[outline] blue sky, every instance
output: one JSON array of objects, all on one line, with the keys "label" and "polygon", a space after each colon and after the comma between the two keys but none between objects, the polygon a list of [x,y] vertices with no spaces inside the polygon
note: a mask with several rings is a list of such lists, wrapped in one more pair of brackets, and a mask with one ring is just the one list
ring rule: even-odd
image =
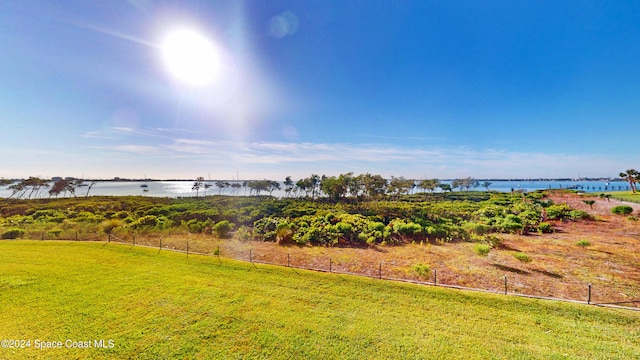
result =
[{"label": "blue sky", "polygon": [[[380,0],[310,1],[159,1],[149,0],[109,1],[42,1],[3,2],[0,7],[0,177],[71,176],[90,178],[135,177],[192,179],[198,176],[229,179],[304,177],[312,173],[334,175],[350,171],[417,178],[486,178],[611,177],[628,168],[639,168],[640,92],[640,3],[631,1],[384,1]],[[192,86],[172,76],[161,56],[163,38],[175,28],[189,28],[207,37],[216,48],[220,68],[214,81],[206,86]]]}]

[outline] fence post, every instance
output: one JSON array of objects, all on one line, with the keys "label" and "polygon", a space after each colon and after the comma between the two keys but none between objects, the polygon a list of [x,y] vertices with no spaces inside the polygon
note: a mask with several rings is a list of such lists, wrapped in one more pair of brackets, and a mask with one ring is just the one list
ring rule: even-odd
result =
[{"label": "fence post", "polygon": [[589,282],[588,287],[588,299],[587,303],[590,304],[591,304],[591,294],[592,286]]},{"label": "fence post", "polygon": [[383,278],[382,277],[382,265],[380,261],[379,266],[379,279]]},{"label": "fence post", "polygon": [[250,249],[249,255],[249,259],[252,264],[252,250]]},{"label": "fence post", "polygon": [[287,257],[287,267],[290,267],[290,255],[288,252]]},{"label": "fence post", "polygon": [[331,274],[332,271],[332,260],[330,256],[330,265],[329,270]]},{"label": "fence post", "polygon": [[507,292],[507,277],[508,276],[504,275],[504,293],[506,296]]},{"label": "fence post", "polygon": [[132,239],[133,237],[133,246],[135,246],[135,235],[133,235]]},{"label": "fence post", "polygon": [[44,232],[42,232],[41,237],[41,241],[45,240],[44,239]]},{"label": "fence post", "polygon": [[159,246],[159,250],[161,250],[162,246],[162,238],[160,238]]},{"label": "fence post", "polygon": [[75,234],[75,241],[78,241],[78,231],[76,231]]},{"label": "fence post", "polygon": [[111,233],[109,233],[108,236],[108,243],[110,243],[111,235]]},{"label": "fence post", "polygon": [[186,249],[186,255],[188,259],[189,251],[189,241],[187,238]]},{"label": "fence post", "polygon": [[434,269],[434,286],[437,286],[437,269]]}]

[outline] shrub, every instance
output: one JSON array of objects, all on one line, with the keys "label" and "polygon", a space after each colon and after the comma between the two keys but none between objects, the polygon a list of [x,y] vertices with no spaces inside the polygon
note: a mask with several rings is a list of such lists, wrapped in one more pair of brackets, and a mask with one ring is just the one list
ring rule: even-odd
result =
[{"label": "shrub", "polygon": [[277,225],[276,234],[276,241],[279,245],[282,244],[289,243],[292,239],[295,232],[292,226],[289,222],[283,221]]},{"label": "shrub", "polygon": [[563,219],[569,216],[570,216],[571,208],[566,204],[559,204],[555,205],[552,205],[547,208],[546,211],[548,219],[554,220],[555,219]]},{"label": "shrub", "polygon": [[231,231],[236,226],[233,224],[226,220],[224,220],[215,224],[213,228],[213,231],[217,237],[224,238],[228,237],[228,236]]},{"label": "shrub", "polygon": [[421,263],[417,263],[412,266],[412,270],[415,272],[418,277],[424,279],[429,278],[431,273],[431,269],[429,265]]},{"label": "shrub", "polygon": [[5,239],[16,239],[21,237],[25,235],[26,233],[27,232],[23,229],[17,228],[10,228],[6,230],[1,234],[0,233],[0,238]]},{"label": "shrub", "polygon": [[498,225],[499,230],[503,232],[515,233],[523,229],[522,219],[515,215],[509,213]]},{"label": "shrub", "polygon": [[194,218],[186,222],[185,225],[190,233],[200,233],[205,232],[206,228],[211,226],[211,221],[209,220],[205,221],[201,221],[197,219]]},{"label": "shrub", "polygon": [[263,241],[276,241],[276,231],[278,223],[278,220],[271,217],[265,217],[254,222],[254,232],[256,235],[256,237],[262,237]]},{"label": "shrub", "polygon": [[110,219],[112,220],[107,220],[102,223],[101,227],[104,233],[108,234],[112,233],[113,230],[121,225],[121,221],[116,219]]},{"label": "shrub", "polygon": [[514,254],[514,257],[522,262],[526,263],[531,262],[531,258],[526,254],[522,252],[518,252]]},{"label": "shrub", "polygon": [[584,248],[591,245],[590,242],[584,239],[582,239],[576,243],[576,245],[581,247]]},{"label": "shrub", "polygon": [[129,226],[134,229],[143,229],[147,230],[154,229],[162,230],[167,228],[171,224],[170,220],[163,216],[146,215],[132,222]]},{"label": "shrub", "polygon": [[638,221],[638,218],[635,216],[628,216],[627,219],[631,221]]},{"label": "shrub", "polygon": [[632,213],[633,212],[633,208],[631,206],[625,205],[620,205],[612,208],[611,210],[613,214],[624,215],[628,215]]},{"label": "shrub", "polygon": [[47,231],[47,235],[50,237],[56,238],[60,236],[60,235],[63,231],[62,229],[56,228],[57,229],[52,229]]},{"label": "shrub", "polygon": [[234,236],[238,239],[244,241],[253,240],[254,237],[250,228],[246,226],[240,226],[235,232]]},{"label": "shrub", "polygon": [[571,210],[569,215],[572,220],[587,220],[592,219],[592,216],[586,212],[582,210]]},{"label": "shrub", "polygon": [[472,222],[465,222],[462,226],[462,227],[467,233],[472,234],[481,235],[485,234],[490,231],[490,226],[484,224]]},{"label": "shrub", "polygon": [[553,232],[553,228],[551,224],[547,222],[542,222],[538,225],[537,230],[540,233],[551,233]]},{"label": "shrub", "polygon": [[489,253],[491,249],[491,246],[487,244],[476,244],[474,247],[474,251],[477,255],[482,256],[487,256]]}]

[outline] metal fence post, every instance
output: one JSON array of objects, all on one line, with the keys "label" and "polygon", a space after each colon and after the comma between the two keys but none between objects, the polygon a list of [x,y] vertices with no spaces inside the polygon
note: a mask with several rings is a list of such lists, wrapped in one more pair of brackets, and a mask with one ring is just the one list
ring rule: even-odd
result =
[{"label": "metal fence post", "polygon": [[379,266],[379,279],[383,278],[382,277],[382,265],[380,261]]},{"label": "metal fence post", "polygon": [[507,277],[508,276],[504,275],[504,293],[506,296],[507,292]]},{"label": "metal fence post", "polygon": [[189,241],[187,238],[186,247],[186,255],[188,259],[189,251]]},{"label": "metal fence post", "polygon": [[249,259],[252,264],[252,251],[250,248],[249,255]]},{"label": "metal fence post", "polygon": [[588,299],[587,303],[590,304],[591,304],[591,294],[592,286],[589,282],[588,287]]},{"label": "metal fence post", "polygon": [[290,267],[290,255],[288,252],[287,257],[287,267]]},{"label": "metal fence post", "polygon": [[332,260],[330,257],[330,263],[329,266],[330,264],[329,270],[331,274],[332,271]]},{"label": "metal fence post", "polygon": [[434,269],[434,286],[437,286],[437,269]]}]

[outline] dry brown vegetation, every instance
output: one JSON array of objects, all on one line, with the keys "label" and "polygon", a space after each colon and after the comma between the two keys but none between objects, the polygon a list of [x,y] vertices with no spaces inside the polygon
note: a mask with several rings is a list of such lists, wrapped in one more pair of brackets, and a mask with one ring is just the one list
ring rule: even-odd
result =
[{"label": "dry brown vegetation", "polygon": [[[437,283],[500,291],[504,291],[504,276],[508,277],[508,292],[540,296],[587,301],[588,284],[592,284],[592,303],[618,303],[624,306],[640,307],[640,222],[624,216],[611,214],[611,208],[622,203],[616,201],[596,198],[592,209],[582,201],[587,198],[582,194],[556,193],[548,196],[557,204],[566,203],[573,208],[584,210],[594,216],[596,220],[578,221],[551,221],[556,231],[549,234],[532,233],[527,235],[501,234],[502,245],[491,250],[487,256],[478,256],[474,250],[476,244],[467,242],[433,243],[415,243],[391,246],[329,247],[288,245],[284,246],[272,242],[242,241],[236,239],[216,240],[196,234],[188,235],[180,234],[164,236],[163,247],[185,250],[188,237],[190,251],[212,254],[219,248],[221,257],[280,264],[329,271],[355,273],[377,277],[381,268],[383,277],[433,282],[433,270],[428,278],[419,278],[412,268],[416,263],[426,264],[437,271]],[[136,242],[158,247],[158,239],[140,239]],[[514,257],[518,253],[523,253],[531,260],[526,262]],[[625,204],[634,207],[634,213],[640,212],[640,204]],[[590,245],[578,246],[579,240]]]}]

